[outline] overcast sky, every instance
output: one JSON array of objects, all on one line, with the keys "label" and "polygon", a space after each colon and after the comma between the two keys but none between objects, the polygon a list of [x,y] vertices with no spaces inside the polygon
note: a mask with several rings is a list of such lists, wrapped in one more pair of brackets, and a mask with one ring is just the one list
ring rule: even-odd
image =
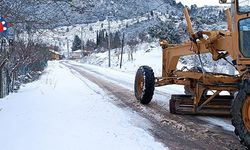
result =
[{"label": "overcast sky", "polygon": [[193,4],[195,4],[200,7],[206,5],[220,5],[219,2],[219,0],[176,0],[176,2],[182,2],[182,4],[189,6]]}]

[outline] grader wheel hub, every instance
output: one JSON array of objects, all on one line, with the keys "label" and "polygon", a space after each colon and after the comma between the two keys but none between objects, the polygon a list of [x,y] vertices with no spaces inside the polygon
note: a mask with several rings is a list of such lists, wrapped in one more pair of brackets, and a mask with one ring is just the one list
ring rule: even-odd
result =
[{"label": "grader wheel hub", "polygon": [[250,96],[248,96],[243,106],[242,112],[243,120],[245,126],[250,133]]},{"label": "grader wheel hub", "polygon": [[143,76],[139,76],[138,79],[137,86],[136,86],[138,91],[138,95],[140,95],[141,96],[143,91],[144,81],[144,77]]}]

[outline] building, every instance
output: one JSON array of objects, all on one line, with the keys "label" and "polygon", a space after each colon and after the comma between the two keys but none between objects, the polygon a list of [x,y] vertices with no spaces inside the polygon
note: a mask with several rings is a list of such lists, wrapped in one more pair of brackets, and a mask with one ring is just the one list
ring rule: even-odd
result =
[{"label": "building", "polygon": [[63,57],[63,55],[56,51],[52,49],[49,49],[50,55],[50,60],[61,60]]},{"label": "building", "polygon": [[82,51],[80,50],[75,50],[77,51],[72,51],[70,57],[70,59],[80,59],[82,56]]}]

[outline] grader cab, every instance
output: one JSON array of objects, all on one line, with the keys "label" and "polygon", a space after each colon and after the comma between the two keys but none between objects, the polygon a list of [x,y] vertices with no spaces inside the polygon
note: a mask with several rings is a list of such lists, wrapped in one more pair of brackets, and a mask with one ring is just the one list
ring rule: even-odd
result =
[{"label": "grader cab", "polygon": [[[245,146],[250,148],[250,0],[232,0],[232,3],[227,0],[220,0],[220,3],[230,3],[232,7],[226,10],[228,25],[228,30],[208,31],[204,31],[194,32],[187,7],[184,10],[184,15],[185,17],[190,40],[182,44],[170,44],[165,40],[161,40],[160,44],[163,50],[162,57],[162,77],[155,77],[152,69],[147,66],[141,66],[136,73],[134,89],[135,97],[143,104],[149,104],[154,94],[155,87],[173,84],[184,85],[186,95],[172,95],[169,105],[170,112],[174,114],[196,114],[227,115],[232,115],[232,123],[235,128],[235,132]],[[221,73],[207,72],[204,68],[200,54],[210,53],[214,61],[224,59],[237,70],[238,74],[237,75],[233,75]],[[200,66],[194,66],[190,69],[182,70],[177,70],[177,64],[180,58],[180,57],[189,55],[197,55],[200,62]],[[227,58],[229,55],[233,61],[229,61]],[[227,90],[228,95],[222,93]]]}]

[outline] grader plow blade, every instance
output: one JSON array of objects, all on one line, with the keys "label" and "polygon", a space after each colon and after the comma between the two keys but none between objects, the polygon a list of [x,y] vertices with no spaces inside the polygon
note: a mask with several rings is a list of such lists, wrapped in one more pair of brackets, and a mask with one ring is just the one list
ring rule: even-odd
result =
[{"label": "grader plow blade", "polygon": [[194,99],[192,95],[172,95],[169,104],[170,112],[174,114],[188,114],[193,115],[197,114],[202,115],[222,115],[229,116],[230,114],[230,112],[232,101],[234,97],[232,96],[217,96],[212,100],[209,103],[205,104],[205,103],[208,98],[209,97],[202,97],[199,105],[194,105]]}]

